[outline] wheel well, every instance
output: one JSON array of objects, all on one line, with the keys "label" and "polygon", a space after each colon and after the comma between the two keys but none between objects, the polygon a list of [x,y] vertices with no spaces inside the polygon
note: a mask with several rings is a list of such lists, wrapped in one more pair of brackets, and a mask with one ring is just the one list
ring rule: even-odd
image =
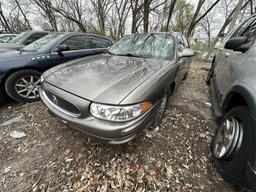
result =
[{"label": "wheel well", "polygon": [[169,85],[170,91],[170,96],[174,93],[176,85],[174,81],[173,83],[171,83],[170,87]]},{"label": "wheel well", "polygon": [[224,110],[225,113],[232,109],[233,108],[240,106],[246,106],[247,108],[247,103],[243,96],[239,93],[238,92],[235,92],[231,93],[227,100],[226,105],[225,103],[224,107],[225,105]]},{"label": "wheel well", "polygon": [[39,72],[43,72],[39,70],[39,69],[31,67],[28,68],[27,66],[27,68],[25,67],[21,68],[18,68],[9,70],[2,79],[1,81],[0,88],[2,92],[2,93],[6,94],[5,87],[4,89],[6,79],[12,74],[18,71],[23,70],[34,70]]}]

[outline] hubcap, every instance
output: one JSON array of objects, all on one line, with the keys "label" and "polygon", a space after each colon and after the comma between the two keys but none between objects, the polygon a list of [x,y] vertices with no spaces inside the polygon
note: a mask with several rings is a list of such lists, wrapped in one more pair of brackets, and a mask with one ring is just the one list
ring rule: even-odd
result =
[{"label": "hubcap", "polygon": [[39,94],[38,89],[40,86],[40,77],[36,76],[26,76],[19,79],[18,80],[15,85],[15,89],[17,94],[24,98],[31,99],[35,99],[39,97]]},{"label": "hubcap", "polygon": [[221,159],[226,159],[230,157],[230,156],[235,150],[238,146],[237,143],[238,145],[239,136],[242,136],[240,135],[239,134],[241,129],[241,125],[242,125],[237,119],[232,116],[231,116],[224,121],[217,131],[216,137],[215,140],[213,147],[214,147],[214,154],[216,158]]}]

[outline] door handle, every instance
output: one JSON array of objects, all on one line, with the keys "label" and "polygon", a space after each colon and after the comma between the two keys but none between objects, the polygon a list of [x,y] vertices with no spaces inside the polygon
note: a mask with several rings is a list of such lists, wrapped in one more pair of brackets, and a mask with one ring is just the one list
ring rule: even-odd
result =
[{"label": "door handle", "polygon": [[225,55],[225,57],[229,57],[230,55],[230,53],[226,52]]}]

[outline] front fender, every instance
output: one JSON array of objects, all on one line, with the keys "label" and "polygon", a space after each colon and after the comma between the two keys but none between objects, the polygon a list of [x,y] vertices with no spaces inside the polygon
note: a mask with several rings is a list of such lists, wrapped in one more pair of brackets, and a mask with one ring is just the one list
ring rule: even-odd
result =
[{"label": "front fender", "polygon": [[256,99],[255,101],[256,95],[256,90],[255,92],[250,88],[249,88],[245,85],[241,84],[237,84],[232,87],[226,96],[223,103],[222,108],[222,110],[225,114],[228,110],[228,105],[231,99],[233,94],[236,93],[240,94],[244,99],[245,100],[249,111],[254,118],[256,118]]}]

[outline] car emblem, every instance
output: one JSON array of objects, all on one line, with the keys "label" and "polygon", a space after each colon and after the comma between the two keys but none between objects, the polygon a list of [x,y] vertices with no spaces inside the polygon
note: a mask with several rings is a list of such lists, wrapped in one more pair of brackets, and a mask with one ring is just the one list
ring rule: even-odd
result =
[{"label": "car emblem", "polygon": [[56,105],[58,105],[58,101],[56,96],[54,95],[52,95],[52,102]]}]

